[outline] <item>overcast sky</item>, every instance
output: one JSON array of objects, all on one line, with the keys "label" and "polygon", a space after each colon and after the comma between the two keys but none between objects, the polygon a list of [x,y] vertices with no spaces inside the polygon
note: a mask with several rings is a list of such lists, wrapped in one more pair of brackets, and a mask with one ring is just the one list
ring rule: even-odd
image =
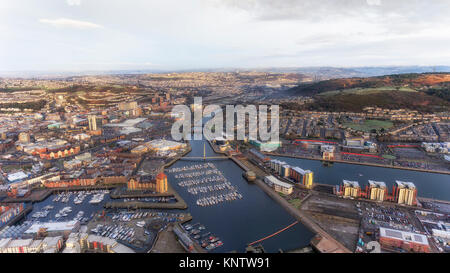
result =
[{"label": "overcast sky", "polygon": [[193,69],[235,67],[248,68],[271,67],[336,66],[341,67],[391,65],[450,65],[450,0],[212,0],[0,0],[0,71],[41,70],[71,70],[158,69]]}]

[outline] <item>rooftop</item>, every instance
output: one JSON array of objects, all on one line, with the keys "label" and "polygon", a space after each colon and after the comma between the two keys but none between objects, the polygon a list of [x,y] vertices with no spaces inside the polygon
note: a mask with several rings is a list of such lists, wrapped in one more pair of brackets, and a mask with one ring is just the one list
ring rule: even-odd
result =
[{"label": "rooftop", "polygon": [[415,187],[414,183],[410,182],[407,182],[396,180],[396,183],[399,188],[405,188],[414,189],[417,187]]},{"label": "rooftop", "polygon": [[355,188],[360,187],[359,183],[360,182],[356,181],[343,180],[344,187],[345,186],[350,186]]},{"label": "rooftop", "polygon": [[408,232],[404,231],[391,229],[380,227],[380,237],[384,237],[391,238],[404,241],[411,242],[424,245],[429,245],[427,237],[421,234]]},{"label": "rooftop", "polygon": [[285,188],[289,188],[294,187],[291,184],[283,182],[279,180],[273,176],[266,176],[266,178],[270,180],[273,183]]},{"label": "rooftop", "polygon": [[368,181],[370,186],[384,188],[386,188],[386,186],[385,182],[370,180]]},{"label": "rooftop", "polygon": [[25,231],[25,234],[31,234],[36,233],[38,232],[40,228],[45,228],[48,232],[57,231],[70,231],[76,229],[79,225],[79,221],[73,220],[72,221],[62,222],[57,222],[37,223],[32,225],[29,229]]}]

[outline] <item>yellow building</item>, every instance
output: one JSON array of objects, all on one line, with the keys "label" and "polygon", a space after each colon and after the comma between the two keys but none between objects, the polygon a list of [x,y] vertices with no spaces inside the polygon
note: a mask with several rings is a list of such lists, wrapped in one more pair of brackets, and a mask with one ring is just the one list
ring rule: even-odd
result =
[{"label": "yellow building", "polygon": [[[304,185],[307,189],[312,189],[313,185],[314,176],[312,171],[308,170],[304,170],[298,167],[291,167],[293,168],[289,168],[289,177],[295,181],[300,183]],[[275,163],[274,167],[276,167],[276,161],[271,160],[271,166],[273,161]]]},{"label": "yellow building", "polygon": [[313,172],[309,171],[306,171],[303,177],[303,183],[306,188],[311,189],[312,189],[313,185]]},{"label": "yellow building", "polygon": [[396,180],[397,187],[395,193],[396,200],[398,204],[404,204],[412,206],[417,204],[416,198],[417,194],[417,190],[415,186],[412,182],[405,182]]},{"label": "yellow building", "polygon": [[325,160],[333,160],[335,159],[334,154],[334,152],[326,151],[325,150],[322,154],[322,159]]},{"label": "yellow building", "polygon": [[130,190],[151,190],[158,193],[164,193],[168,191],[167,176],[163,173],[159,173],[156,177],[155,179],[155,176],[147,176],[133,177],[128,180],[127,185],[127,189]]},{"label": "yellow building", "polygon": [[369,180],[369,196],[368,196],[370,200],[380,201],[384,201],[387,194],[387,190],[386,185],[384,182]]},{"label": "yellow building", "polygon": [[293,191],[293,187],[291,184],[283,182],[279,180],[273,176],[267,176],[264,178],[264,182],[271,187],[276,191],[287,195],[291,194]]},{"label": "yellow building", "polygon": [[163,193],[168,191],[167,177],[168,176],[163,173],[162,172],[158,174],[156,178],[156,191],[159,193]]},{"label": "yellow building", "polygon": [[356,198],[360,197],[361,189],[358,182],[357,181],[353,181],[343,180],[343,196],[345,197],[349,197]]}]

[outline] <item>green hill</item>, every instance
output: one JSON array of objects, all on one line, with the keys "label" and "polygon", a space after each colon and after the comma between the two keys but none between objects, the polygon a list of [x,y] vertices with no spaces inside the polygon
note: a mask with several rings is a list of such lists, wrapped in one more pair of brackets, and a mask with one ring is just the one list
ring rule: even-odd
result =
[{"label": "green hill", "polygon": [[449,111],[450,107],[450,73],[425,73],[423,74],[409,74],[393,75],[365,78],[353,78],[335,79],[300,85],[290,90],[290,95],[292,93],[303,96],[311,96],[315,99],[314,103],[308,104],[303,107],[309,110],[332,111],[351,111],[360,112],[364,107],[373,106],[392,109],[404,108],[418,110],[424,112]]}]

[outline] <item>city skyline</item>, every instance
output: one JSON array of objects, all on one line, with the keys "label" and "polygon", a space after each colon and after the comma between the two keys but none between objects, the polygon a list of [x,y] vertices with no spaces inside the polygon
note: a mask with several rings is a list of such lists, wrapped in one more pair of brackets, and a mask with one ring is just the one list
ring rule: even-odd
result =
[{"label": "city skyline", "polygon": [[392,3],[382,0],[310,1],[284,1],[276,3],[269,1],[205,1],[201,0],[152,2],[142,1],[125,1],[47,0],[38,2],[1,0],[0,27],[4,41],[0,45],[0,71],[74,71],[97,70],[188,70],[231,67],[245,68],[331,66],[341,67],[411,65],[448,65],[450,60],[450,34],[448,14],[450,3],[441,0],[427,1],[396,1]]}]

